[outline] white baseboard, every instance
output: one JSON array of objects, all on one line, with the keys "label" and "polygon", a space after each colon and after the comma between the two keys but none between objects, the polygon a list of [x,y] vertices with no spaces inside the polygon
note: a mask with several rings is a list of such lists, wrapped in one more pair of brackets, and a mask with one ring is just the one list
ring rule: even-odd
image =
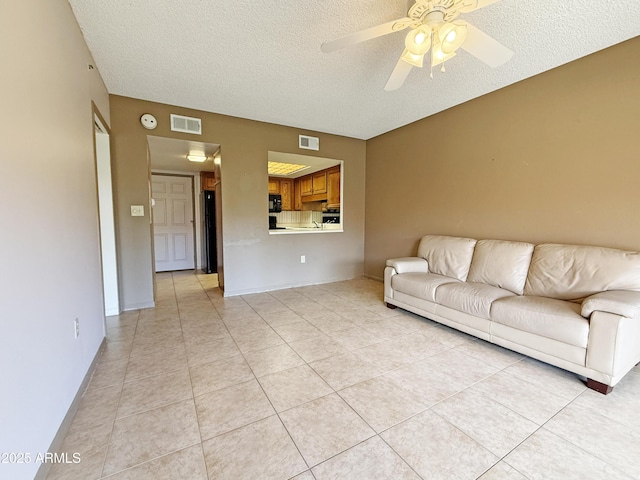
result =
[{"label": "white baseboard", "polygon": [[364,277],[370,279],[381,282],[385,281],[383,277],[373,276],[375,275],[364,274]]},{"label": "white baseboard", "polygon": [[227,288],[223,290],[224,297],[229,297],[241,295],[247,295],[257,293],[261,293],[291,288],[305,287],[307,286],[320,285],[356,279],[362,277],[362,275],[358,275],[348,278],[339,278],[329,279],[325,281],[303,283],[305,282],[287,284],[268,286],[270,287],[262,287],[258,288],[229,291]]},{"label": "white baseboard", "polygon": [[153,302],[147,302],[136,304],[127,305],[123,307],[123,311],[129,311],[155,307],[155,302],[151,301]]}]

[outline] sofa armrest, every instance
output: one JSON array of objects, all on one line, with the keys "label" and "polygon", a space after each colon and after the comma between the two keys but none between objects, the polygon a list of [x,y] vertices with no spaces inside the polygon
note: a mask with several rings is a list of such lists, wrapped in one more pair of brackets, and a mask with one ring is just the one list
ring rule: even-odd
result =
[{"label": "sofa armrest", "polygon": [[630,370],[640,361],[640,322],[635,319],[596,310],[590,317],[590,329],[586,359],[586,367],[597,371],[605,376],[595,380],[613,386]]},{"label": "sofa armrest", "polygon": [[627,290],[611,290],[592,295],[583,300],[582,304],[581,315],[586,318],[590,317],[594,311],[600,311],[614,314],[629,318],[640,318],[640,292]]},{"label": "sofa armrest", "polygon": [[429,271],[428,264],[426,260],[422,258],[418,257],[404,257],[402,258],[390,259],[386,261],[386,266],[391,267],[395,269],[396,273],[401,274],[399,273],[417,272],[428,273]]},{"label": "sofa armrest", "polygon": [[429,271],[428,264],[426,260],[420,257],[404,257],[387,260],[384,275],[384,293],[386,301],[393,298],[393,290],[391,286],[391,279],[394,275],[402,273],[417,272],[428,273]]}]

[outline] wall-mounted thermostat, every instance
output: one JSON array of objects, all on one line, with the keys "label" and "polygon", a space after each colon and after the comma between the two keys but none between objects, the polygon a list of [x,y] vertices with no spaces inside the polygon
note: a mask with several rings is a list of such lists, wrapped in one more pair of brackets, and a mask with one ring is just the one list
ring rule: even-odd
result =
[{"label": "wall-mounted thermostat", "polygon": [[143,127],[150,130],[155,129],[157,126],[157,121],[155,117],[153,115],[149,114],[144,114],[143,116],[142,114],[140,121]]}]

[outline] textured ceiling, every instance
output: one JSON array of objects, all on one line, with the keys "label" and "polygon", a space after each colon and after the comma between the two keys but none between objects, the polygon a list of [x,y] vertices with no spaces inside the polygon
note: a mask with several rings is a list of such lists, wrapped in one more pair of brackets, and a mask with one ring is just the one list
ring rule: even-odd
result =
[{"label": "textured ceiling", "polygon": [[436,69],[432,81],[427,68],[413,69],[402,88],[388,93],[382,90],[403,48],[405,34],[397,32],[326,55],[319,50],[323,42],[405,16],[410,3],[404,0],[336,0],[314,1],[286,0],[135,0],[69,0],[109,93],[357,138],[368,139],[583,56],[640,35],[640,1],[549,0],[545,1],[505,0],[461,16],[515,52],[510,62],[494,70],[464,51],[448,62],[445,74]]}]

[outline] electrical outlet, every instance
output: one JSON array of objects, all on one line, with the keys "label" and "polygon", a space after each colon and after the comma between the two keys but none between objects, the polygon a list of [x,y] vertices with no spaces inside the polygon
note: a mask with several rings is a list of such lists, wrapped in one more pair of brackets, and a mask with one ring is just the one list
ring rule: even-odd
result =
[{"label": "electrical outlet", "polygon": [[79,319],[76,317],[74,320],[74,337],[76,340],[79,336]]},{"label": "electrical outlet", "polygon": [[300,259],[300,263],[302,264],[306,263],[306,257],[305,255],[301,255]]}]

